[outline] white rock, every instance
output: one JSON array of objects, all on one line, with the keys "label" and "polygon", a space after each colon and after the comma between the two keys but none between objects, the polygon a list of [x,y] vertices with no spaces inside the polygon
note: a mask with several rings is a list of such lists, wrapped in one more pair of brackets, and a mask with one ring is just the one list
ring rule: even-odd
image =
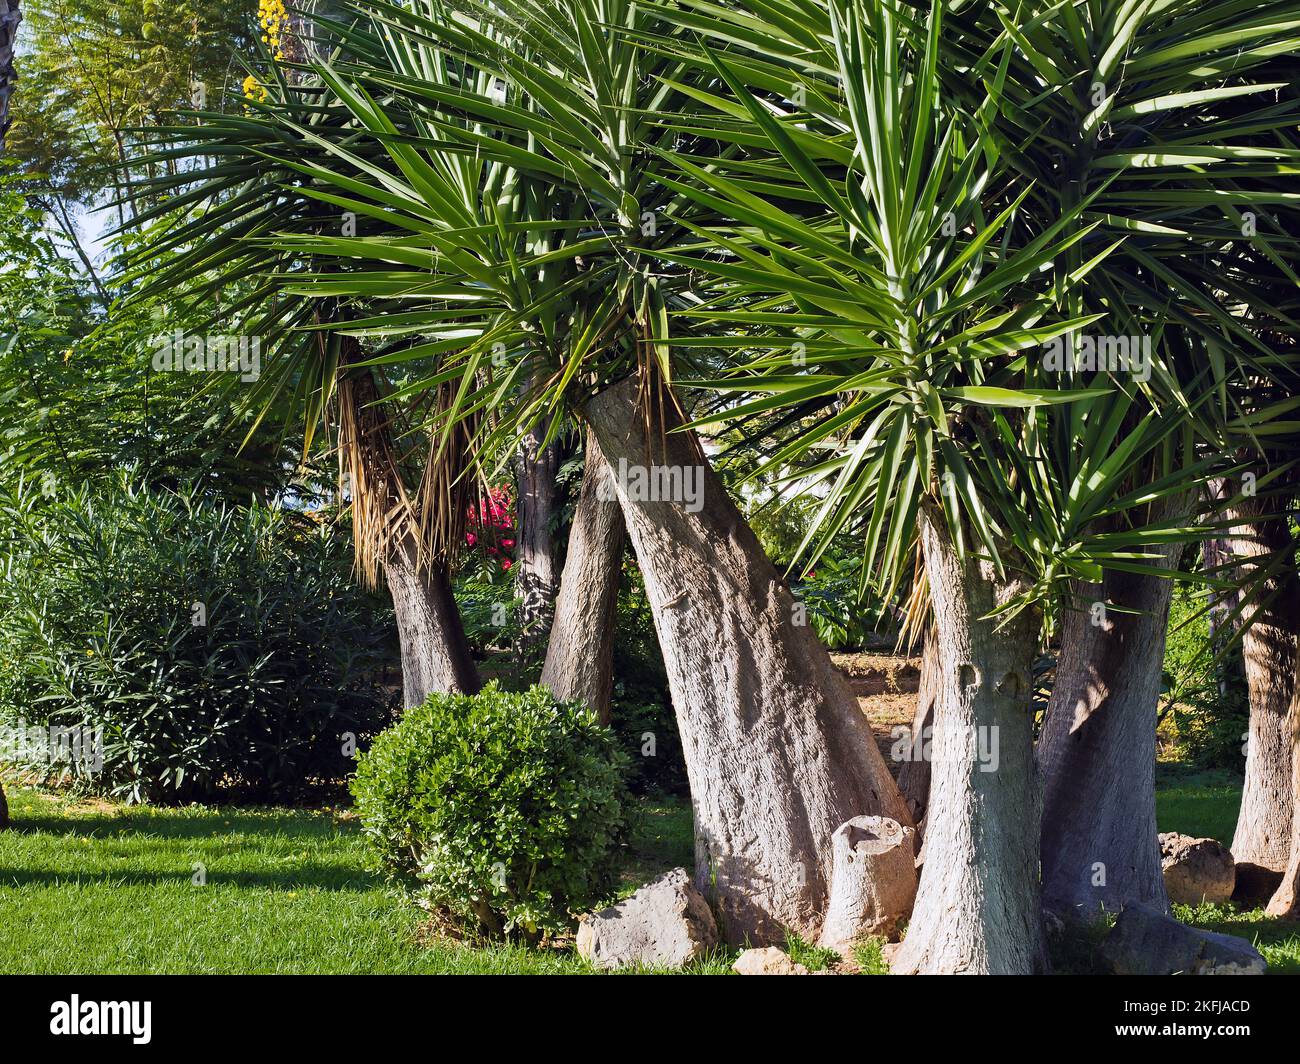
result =
[{"label": "white rock", "polygon": [[679,967],[702,956],[718,942],[716,922],[706,900],[693,884],[690,874],[684,868],[676,868],[646,885],[618,905],[581,917],[577,938],[577,952],[599,968],[616,968],[636,965],[647,966]]},{"label": "white rock", "polygon": [[733,965],[733,971],[742,975],[806,975],[810,973],[804,965],[795,963],[791,959],[785,952],[777,947],[770,946],[765,948],[749,949],[742,952]]}]

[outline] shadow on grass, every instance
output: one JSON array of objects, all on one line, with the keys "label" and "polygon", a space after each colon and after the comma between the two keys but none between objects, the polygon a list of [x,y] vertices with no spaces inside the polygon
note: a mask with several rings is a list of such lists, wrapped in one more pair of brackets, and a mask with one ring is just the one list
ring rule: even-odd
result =
[{"label": "shadow on grass", "polygon": [[355,829],[324,814],[270,812],[257,815],[253,814],[205,810],[200,813],[170,812],[161,814],[151,810],[147,812],[79,816],[17,815],[8,829],[15,835],[45,834],[83,837],[101,840],[130,837],[193,838],[218,838],[224,836],[251,835],[264,836],[270,833],[285,838],[323,838]]},{"label": "shadow on grass", "polygon": [[[295,866],[280,872],[223,872],[207,868],[205,889],[224,886],[239,889],[314,889],[337,892],[366,893],[374,888],[374,882],[358,872],[354,875],[334,867],[308,864]],[[0,887],[47,886],[51,887],[96,885],[115,888],[132,886],[155,887],[171,885],[191,886],[194,872],[190,871],[164,872],[122,871],[66,872],[26,869],[10,869],[0,866]]]}]

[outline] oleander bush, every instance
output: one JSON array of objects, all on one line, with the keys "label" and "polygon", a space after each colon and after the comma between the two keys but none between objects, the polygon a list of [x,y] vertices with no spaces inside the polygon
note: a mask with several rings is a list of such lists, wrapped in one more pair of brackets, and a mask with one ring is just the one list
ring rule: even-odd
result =
[{"label": "oleander bush", "polygon": [[9,765],[72,784],[82,790],[138,801],[166,803],[227,800],[292,801],[337,785],[349,774],[356,751],[389,721],[395,702],[381,681],[391,654],[391,616],[380,602],[354,586],[347,538],[334,526],[285,508],[211,501],[195,488],[173,491],[139,488],[125,475],[104,485],[42,492],[40,485],[20,485],[7,492],[0,506],[5,571],[0,592],[0,720],[11,737],[50,728],[78,729],[81,736],[102,736],[102,757],[51,761],[35,742],[11,742],[2,759]]}]

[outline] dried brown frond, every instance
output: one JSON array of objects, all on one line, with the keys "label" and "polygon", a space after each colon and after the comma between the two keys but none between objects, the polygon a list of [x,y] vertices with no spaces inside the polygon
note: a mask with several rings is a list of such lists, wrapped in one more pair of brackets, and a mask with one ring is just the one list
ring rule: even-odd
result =
[{"label": "dried brown frond", "polygon": [[901,627],[896,645],[896,651],[902,652],[904,648],[919,646],[931,619],[931,603],[927,577],[922,554],[918,546],[914,553],[914,573],[911,586],[904,608],[904,622]]},{"label": "dried brown frond", "polygon": [[[638,391],[637,405],[644,423],[647,440],[658,439],[662,454],[667,452],[666,433],[690,420],[680,402],[670,381],[666,380],[653,350],[654,337],[650,322],[643,321],[640,326],[641,334],[638,341],[637,376]],[[692,431],[687,436],[696,460],[702,463],[706,461],[698,436]]]},{"label": "dried brown frond", "polygon": [[[367,587],[377,586],[383,565],[397,550],[414,549],[418,566],[452,566],[465,537],[468,513],[485,494],[474,444],[476,426],[462,421],[454,427],[446,440],[435,441],[425,429],[412,429],[403,422],[401,404],[382,398],[372,369],[351,367],[344,358],[340,363],[336,397],[338,457],[341,482],[351,495],[356,568],[359,580]],[[447,409],[455,393],[450,384],[441,386],[426,398],[427,416],[436,419],[439,412]],[[408,479],[419,482],[409,488]]]}]

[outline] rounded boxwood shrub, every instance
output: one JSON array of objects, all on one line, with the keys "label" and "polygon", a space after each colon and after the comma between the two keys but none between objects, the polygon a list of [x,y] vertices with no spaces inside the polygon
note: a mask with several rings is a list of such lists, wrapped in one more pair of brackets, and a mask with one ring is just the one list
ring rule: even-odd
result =
[{"label": "rounded boxwood shrub", "polygon": [[507,692],[494,681],[474,696],[435,694],[378,737],[359,762],[352,788],[359,815],[381,871],[462,931],[490,936],[504,935],[529,939],[570,926],[573,914],[601,900],[613,890],[630,809],[623,773],[626,761],[613,736],[583,704],[559,702],[546,687],[535,686],[524,692]]}]

